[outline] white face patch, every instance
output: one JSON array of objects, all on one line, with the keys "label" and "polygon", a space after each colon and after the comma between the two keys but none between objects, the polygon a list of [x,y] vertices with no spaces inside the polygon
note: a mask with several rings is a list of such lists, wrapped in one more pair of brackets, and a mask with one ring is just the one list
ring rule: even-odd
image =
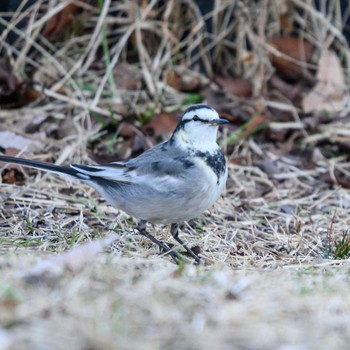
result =
[{"label": "white face patch", "polygon": [[181,148],[186,148],[190,147],[205,152],[209,151],[210,152],[214,151],[219,148],[216,142],[218,126],[209,122],[220,119],[219,115],[215,110],[205,105],[196,105],[189,108],[184,114],[181,119],[178,127],[174,133],[174,137]]}]

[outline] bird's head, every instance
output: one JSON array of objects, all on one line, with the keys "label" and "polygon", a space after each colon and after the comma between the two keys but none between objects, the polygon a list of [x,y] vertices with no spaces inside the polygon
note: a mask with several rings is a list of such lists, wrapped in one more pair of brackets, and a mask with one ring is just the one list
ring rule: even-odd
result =
[{"label": "bird's head", "polygon": [[187,147],[192,147],[199,150],[207,151],[218,148],[216,143],[218,126],[222,124],[228,123],[228,120],[220,118],[219,114],[212,108],[206,105],[198,104],[190,107],[184,112],[172,136],[172,140],[176,141],[180,146]]}]

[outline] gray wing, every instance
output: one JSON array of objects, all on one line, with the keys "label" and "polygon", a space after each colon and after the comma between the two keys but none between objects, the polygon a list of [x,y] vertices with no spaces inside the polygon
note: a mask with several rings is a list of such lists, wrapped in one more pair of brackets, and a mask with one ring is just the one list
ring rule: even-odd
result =
[{"label": "gray wing", "polygon": [[195,166],[193,162],[184,151],[175,146],[169,147],[170,145],[168,141],[155,147],[144,153],[138,157],[131,160],[125,163],[125,166],[135,171],[138,176],[147,175],[154,177],[154,178],[159,177],[167,176],[182,177],[185,171]]},{"label": "gray wing", "polygon": [[184,176],[185,172],[194,167],[194,163],[188,156],[186,152],[167,141],[166,142],[154,147],[137,157],[125,162],[114,162],[95,166],[73,165],[72,167],[89,176],[93,179],[101,178],[106,180],[124,183],[143,182],[150,182],[154,181],[158,178],[169,177],[180,178]]}]

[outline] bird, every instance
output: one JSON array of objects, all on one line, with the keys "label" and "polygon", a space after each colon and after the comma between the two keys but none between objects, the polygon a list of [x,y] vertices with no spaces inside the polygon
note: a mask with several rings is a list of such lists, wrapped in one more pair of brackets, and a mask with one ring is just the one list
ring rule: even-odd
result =
[{"label": "bird", "polygon": [[136,228],[138,232],[156,244],[178,264],[183,260],[182,255],[171,249],[169,245],[158,239],[146,230],[146,223],[170,225],[170,232],[173,237],[187,252],[194,260],[196,264],[200,263],[201,257],[185,244],[179,236],[179,228],[180,224],[195,218],[212,206],[225,189],[228,173],[226,161],[223,153],[217,142],[218,127],[230,121],[220,117],[216,110],[206,104],[196,104],[187,108],[184,112],[171,136],[168,140],[149,149],[137,157],[124,161],[117,161],[99,165],[83,165],[73,164],[69,166],[60,166],[53,164],[4,155],[0,155],[0,162],[16,164],[77,179],[89,185],[102,195],[111,205],[138,220]]}]

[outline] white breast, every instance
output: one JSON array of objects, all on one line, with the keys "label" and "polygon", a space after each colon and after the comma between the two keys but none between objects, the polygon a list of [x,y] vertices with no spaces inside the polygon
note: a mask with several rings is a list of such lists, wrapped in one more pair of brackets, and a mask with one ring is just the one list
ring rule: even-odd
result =
[{"label": "white breast", "polygon": [[206,163],[203,159],[196,158],[196,165],[202,169],[203,177],[207,180],[203,182],[203,199],[201,205],[200,205],[202,212],[211,207],[225,189],[227,177],[227,168],[226,166],[225,173],[218,179],[216,174],[214,172]]}]

